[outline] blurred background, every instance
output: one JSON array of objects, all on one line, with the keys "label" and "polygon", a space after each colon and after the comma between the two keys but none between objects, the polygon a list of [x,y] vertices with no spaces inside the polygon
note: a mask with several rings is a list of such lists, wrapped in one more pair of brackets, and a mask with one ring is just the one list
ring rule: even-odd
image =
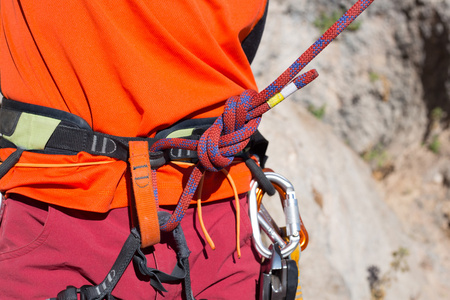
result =
[{"label": "blurred background", "polygon": [[[450,0],[376,0],[367,10],[305,69],[317,68],[319,78],[264,116],[259,130],[270,140],[267,166],[289,178],[295,186],[303,220],[310,234],[310,244],[300,259],[303,299],[450,299],[450,11]],[[356,1],[324,0],[271,0],[264,37],[253,65],[260,91],[280,74]]]}]

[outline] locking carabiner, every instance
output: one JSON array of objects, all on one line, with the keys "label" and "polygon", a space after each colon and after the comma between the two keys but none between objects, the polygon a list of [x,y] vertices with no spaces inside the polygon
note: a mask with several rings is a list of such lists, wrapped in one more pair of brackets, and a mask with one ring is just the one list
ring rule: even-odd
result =
[{"label": "locking carabiner", "polygon": [[[272,252],[263,244],[260,230],[262,229],[274,243],[280,244],[282,258],[290,255],[297,247],[300,243],[301,250],[305,250],[308,240],[308,236],[300,216],[298,205],[293,186],[285,177],[273,172],[265,172],[264,174],[273,185],[280,195],[285,215],[286,225],[285,234],[283,234],[281,229],[277,225],[261,202],[264,192],[259,188],[257,180],[252,181],[249,193],[249,214],[253,232],[253,238],[256,248],[261,255],[267,258],[271,258]],[[288,238],[288,242],[285,241],[284,237]]]}]

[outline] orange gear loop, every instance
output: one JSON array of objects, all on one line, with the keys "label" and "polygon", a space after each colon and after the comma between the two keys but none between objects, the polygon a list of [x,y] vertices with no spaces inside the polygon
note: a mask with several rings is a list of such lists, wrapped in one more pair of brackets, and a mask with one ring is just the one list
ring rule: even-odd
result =
[{"label": "orange gear loop", "polygon": [[159,204],[158,206],[157,198],[154,192],[152,172],[149,158],[148,143],[147,141],[131,141],[129,144],[129,149],[130,155],[129,160],[131,173],[134,198],[134,206],[138,221],[141,235],[141,247],[143,248],[154,245],[160,242],[160,229],[157,212]]}]

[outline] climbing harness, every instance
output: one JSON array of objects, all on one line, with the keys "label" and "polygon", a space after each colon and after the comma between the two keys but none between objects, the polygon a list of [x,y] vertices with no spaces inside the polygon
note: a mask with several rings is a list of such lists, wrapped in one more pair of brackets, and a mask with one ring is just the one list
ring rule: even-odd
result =
[{"label": "climbing harness", "polygon": [[[140,247],[144,248],[159,242],[159,230],[163,234],[177,229],[191,202],[205,171],[217,172],[231,165],[236,157],[246,152],[247,146],[256,132],[262,115],[296,91],[302,88],[317,78],[318,74],[314,69],[297,76],[309,62],[313,59],[359,15],[375,0],[359,0],[285,71],[271,84],[259,93],[253,90],[246,90],[240,95],[229,98],[225,104],[224,113],[199,132],[198,138],[180,137],[168,135],[154,138],[131,138],[117,137],[92,131],[85,121],[81,121],[73,115],[59,111],[54,115],[48,115],[49,109],[42,108],[44,112],[36,114],[42,119],[46,117],[47,125],[44,131],[45,141],[31,138],[32,142],[22,140],[18,133],[26,131],[26,127],[16,126],[26,121],[33,122],[36,115],[33,111],[37,107],[21,103],[22,110],[7,109],[17,104],[4,98],[1,119],[1,148],[18,148],[0,166],[0,179],[18,162],[24,150],[51,154],[78,153],[82,151],[128,162],[132,175],[134,198],[133,210],[137,210],[135,227],[139,229]],[[255,242],[261,255],[268,258],[266,262],[268,269],[263,270],[261,299],[292,299],[291,277],[297,280],[292,262],[286,258],[302,241],[303,232],[303,245],[307,244],[307,233],[302,228],[295,198],[290,190],[290,185],[276,174],[265,174],[275,186],[281,186],[286,194],[285,203],[287,222],[286,233],[290,240],[286,243],[277,235],[279,230],[270,231],[274,226],[263,205],[258,210],[254,208],[256,189],[263,183],[254,183],[250,193],[252,197],[252,226],[256,233],[261,228],[267,231],[274,242],[271,248],[264,247],[255,233]],[[155,220],[159,207],[156,179],[156,170],[179,154],[184,159],[190,160],[194,166],[173,213],[167,217]],[[56,299],[73,299],[73,293],[82,293],[86,290],[94,290],[104,285],[108,286],[110,273],[102,284],[92,289],[85,288],[77,289],[72,287],[66,292],[72,296],[61,296]],[[110,297],[113,286],[96,295],[89,293],[84,299],[100,299]],[[146,269],[143,263],[138,263],[140,271],[152,277],[158,277],[156,271]],[[157,288],[163,287],[154,281],[152,285]],[[136,241],[138,236],[132,233],[132,240]]]}]

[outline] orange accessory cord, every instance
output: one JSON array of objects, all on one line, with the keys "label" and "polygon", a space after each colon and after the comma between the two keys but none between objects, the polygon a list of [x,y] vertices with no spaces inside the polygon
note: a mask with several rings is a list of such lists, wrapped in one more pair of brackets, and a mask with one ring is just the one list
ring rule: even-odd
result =
[{"label": "orange accessory cord", "polygon": [[[240,206],[239,195],[236,186],[232,177],[229,172],[224,169],[220,170],[225,174],[232,188],[235,201],[236,217],[236,249],[238,258],[241,258],[240,241]],[[204,173],[198,188],[197,211],[200,224],[203,233],[208,243],[213,250],[215,250],[215,245],[207,230],[203,220],[201,204],[202,200],[201,200],[203,188],[204,178]]]},{"label": "orange accessory cord", "polygon": [[[0,190],[7,198],[10,193],[19,194],[40,201],[54,205],[78,210],[104,213],[112,209],[129,206],[130,202],[129,197],[132,193],[131,177],[128,171],[129,166],[127,162],[105,157],[92,155],[82,151],[76,155],[51,155],[24,151],[19,161],[0,181]],[[169,206],[176,205],[182,193],[183,187],[181,183],[184,177],[189,175],[193,167],[192,163],[172,162],[159,168],[157,172],[153,171],[153,180],[158,181],[158,206]],[[202,204],[230,198],[233,194],[225,175],[221,172],[208,172],[205,176],[202,197]],[[251,179],[251,173],[243,162],[237,161],[226,169],[234,179],[238,194],[247,193]],[[0,163],[15,151],[15,147],[0,149]],[[38,186],[46,186],[45,190],[36,188]],[[196,201],[190,203],[195,205]]]},{"label": "orange accessory cord", "polygon": [[197,212],[199,220],[200,225],[205,238],[210,246],[212,250],[215,250],[215,245],[206,228],[204,224],[202,213],[202,209],[201,204],[202,198],[201,200],[202,195],[204,179],[204,173],[203,176],[199,184],[198,191],[197,208]]},{"label": "orange accessory cord", "polygon": [[133,141],[129,143],[130,155],[129,161],[132,178],[132,182],[134,198],[134,207],[136,210],[141,237],[141,247],[143,248],[160,243],[160,229],[157,212],[158,210],[158,204],[154,193],[151,167],[149,158],[148,143],[145,141]]},{"label": "orange accessory cord", "polygon": [[233,190],[234,197],[235,199],[236,219],[236,247],[238,258],[242,257],[241,256],[240,245],[240,207],[239,196],[237,192],[236,186],[233,179],[232,178],[228,172],[224,169],[220,170],[225,174],[226,174],[228,180]]}]

